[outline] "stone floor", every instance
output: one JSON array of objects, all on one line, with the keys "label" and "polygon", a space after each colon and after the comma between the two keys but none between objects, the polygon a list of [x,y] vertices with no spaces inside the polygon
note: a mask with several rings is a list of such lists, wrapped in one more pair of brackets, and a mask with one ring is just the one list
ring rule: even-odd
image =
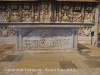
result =
[{"label": "stone floor", "polygon": [[79,44],[79,51],[77,52],[69,52],[55,53],[57,52],[51,53],[45,53],[29,54],[18,54],[14,53],[14,49],[12,44],[12,46],[0,46],[0,75],[100,75],[100,48],[95,47],[93,46],[87,45],[83,45]]}]

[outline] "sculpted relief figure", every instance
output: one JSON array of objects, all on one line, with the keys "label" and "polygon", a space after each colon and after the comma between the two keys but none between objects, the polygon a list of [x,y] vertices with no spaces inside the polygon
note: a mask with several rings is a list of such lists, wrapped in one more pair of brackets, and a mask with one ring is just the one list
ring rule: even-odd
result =
[{"label": "sculpted relief figure", "polygon": [[23,22],[32,22],[33,21],[34,13],[34,9],[31,4],[27,3],[23,5],[22,14],[22,18]]},{"label": "sculpted relief figure", "polygon": [[90,36],[91,31],[91,27],[86,27],[84,28],[80,28],[78,34],[80,36]]},{"label": "sculpted relief figure", "polygon": [[75,8],[74,6],[73,18],[73,22],[82,22],[82,19],[84,15],[81,15],[85,12],[83,11],[84,9],[80,6],[76,6]]},{"label": "sculpted relief figure", "polygon": [[47,10],[45,11],[44,22],[50,22],[50,19],[48,11]]},{"label": "sculpted relief figure", "polygon": [[82,14],[79,12],[74,12],[73,22],[81,22],[82,20]]},{"label": "sculpted relief figure", "polygon": [[13,22],[20,22],[21,20],[21,14],[22,14],[21,10],[21,6],[20,5],[16,3],[17,4],[12,4],[10,10],[10,21]]},{"label": "sculpted relief figure", "polygon": [[66,16],[66,13],[65,13],[62,18],[62,22],[69,22],[69,18],[67,14]]},{"label": "sculpted relief figure", "polygon": [[65,6],[63,7],[61,13],[62,11],[62,15],[61,22],[70,22],[71,21],[70,17],[71,19],[71,13],[70,15],[71,12],[69,10],[69,6]]},{"label": "sculpted relief figure", "polygon": [[4,11],[6,12],[2,11],[0,11],[0,22],[7,22],[8,14],[8,12]]},{"label": "sculpted relief figure", "polygon": [[13,36],[15,34],[13,30],[11,28],[7,27],[0,27],[0,36]]},{"label": "sculpted relief figure", "polygon": [[11,21],[14,22],[20,22],[20,17],[21,17],[19,12],[15,11],[12,11],[11,16]]},{"label": "sculpted relief figure", "polygon": [[85,11],[85,15],[84,22],[94,22],[95,10],[95,8],[89,7],[87,7]]},{"label": "sculpted relief figure", "polygon": [[23,15],[23,21],[26,22],[32,22],[32,14],[29,12],[24,12]]},{"label": "sculpted relief figure", "polygon": [[49,4],[44,4],[44,11],[43,16],[44,22],[50,22],[51,20],[51,4],[47,5]]},{"label": "sculpted relief figure", "polygon": [[85,22],[91,22],[91,13],[86,12],[85,15],[84,23]]}]

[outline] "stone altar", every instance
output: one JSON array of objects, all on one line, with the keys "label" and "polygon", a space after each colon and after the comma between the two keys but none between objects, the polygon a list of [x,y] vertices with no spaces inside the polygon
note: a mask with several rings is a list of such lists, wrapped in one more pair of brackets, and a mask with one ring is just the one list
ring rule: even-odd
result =
[{"label": "stone altar", "polygon": [[[90,35],[90,30],[88,29],[94,26],[95,26],[97,30],[98,22],[98,2],[77,2],[71,2],[49,1],[42,1],[22,2],[18,1],[20,2],[0,2],[0,26],[3,27],[3,25],[8,26],[8,27],[13,29],[15,31],[11,33],[16,36],[16,51],[33,50],[48,50],[46,49],[55,50],[67,50],[71,51],[70,50],[74,51],[78,49],[77,44],[78,46],[78,41],[77,36],[78,38],[78,33],[79,28],[86,27],[84,30],[84,36],[85,34],[86,36]],[[7,36],[5,35],[9,33],[5,30],[1,31],[0,30],[0,34]],[[95,38],[96,44],[97,42],[97,31],[95,31],[96,36]],[[83,34],[80,32],[79,34]],[[11,3],[10,4],[10,5],[7,4]]]}]

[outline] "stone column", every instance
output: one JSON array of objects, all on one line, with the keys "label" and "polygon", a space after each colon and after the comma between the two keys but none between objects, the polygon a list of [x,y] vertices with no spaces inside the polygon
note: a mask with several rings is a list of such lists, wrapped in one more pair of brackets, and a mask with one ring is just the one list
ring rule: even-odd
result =
[{"label": "stone column", "polygon": [[71,39],[72,37],[71,42],[71,47],[74,51],[74,31],[75,30],[71,29],[72,33],[72,35]]},{"label": "stone column", "polygon": [[16,38],[15,43],[15,47],[16,49],[14,50],[18,51],[22,50],[22,29],[14,29],[16,36],[15,36]]},{"label": "stone column", "polygon": [[74,30],[74,49],[77,50],[78,50],[78,30],[80,29],[77,28],[75,29]]},{"label": "stone column", "polygon": [[80,29],[76,28],[74,29],[73,27],[72,32],[72,36],[73,40],[72,38],[73,44],[72,42],[73,46],[72,44],[73,47],[73,50],[78,50],[78,30]]},{"label": "stone column", "polygon": [[99,6],[100,6],[98,2],[95,14],[95,19],[94,32],[94,46],[98,46],[98,30],[99,18]]},{"label": "stone column", "polygon": [[19,30],[19,50],[22,50],[22,30]]}]

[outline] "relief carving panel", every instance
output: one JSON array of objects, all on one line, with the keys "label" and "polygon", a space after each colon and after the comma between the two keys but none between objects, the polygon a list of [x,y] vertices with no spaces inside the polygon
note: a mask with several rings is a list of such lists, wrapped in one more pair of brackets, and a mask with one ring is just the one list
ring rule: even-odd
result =
[{"label": "relief carving panel", "polygon": [[20,3],[12,3],[10,9],[10,21],[13,22],[21,22],[21,15],[22,15],[21,11],[21,7]]},{"label": "relief carving panel", "polygon": [[37,29],[33,30],[27,33],[26,31],[27,35],[23,36],[23,49],[62,49],[71,48],[71,33],[72,35],[71,30],[67,30],[55,29],[47,29],[49,30],[45,29]]},{"label": "relief carving panel", "polygon": [[14,36],[15,34],[12,28],[8,27],[0,27],[0,36],[5,36],[3,37],[8,36]]},{"label": "relief carving panel", "polygon": [[28,3],[24,3],[22,6],[22,18],[23,22],[30,22],[34,21],[34,8],[30,2],[26,2]]},{"label": "relief carving panel", "polygon": [[85,10],[84,22],[94,22],[95,18],[95,7],[93,7],[93,4],[86,4],[85,9]]},{"label": "relief carving panel", "polygon": [[40,23],[49,23],[53,22],[58,23],[56,22],[61,23],[65,23],[69,22],[72,23],[79,22],[81,23],[86,22],[93,23],[95,20],[95,12],[96,4],[91,2],[92,3],[85,3],[81,2],[83,3],[79,2],[81,3],[74,2],[76,3],[72,2],[58,2],[54,1],[56,2],[48,1],[41,1],[39,2],[18,2],[14,3],[16,2],[11,2],[11,4],[9,5],[6,3],[3,4],[3,6],[1,2],[0,5],[0,21],[3,22],[31,22],[35,23],[33,22]]},{"label": "relief carving panel", "polygon": [[0,22],[7,22],[8,14],[8,12],[6,11],[0,11]]},{"label": "relief carving panel", "polygon": [[73,14],[72,15],[73,11],[73,7],[71,7],[71,3],[64,3],[66,4],[62,5],[61,10],[61,22],[72,22],[72,18]]},{"label": "relief carving panel", "polygon": [[80,36],[91,36],[92,27],[83,27],[85,28],[80,28],[78,34]]},{"label": "relief carving panel", "polygon": [[73,15],[73,22],[83,22],[84,12],[84,7],[80,5],[83,5],[80,3],[81,4],[77,3],[74,5],[73,12],[74,10]]},{"label": "relief carving panel", "polygon": [[0,22],[7,22],[8,17],[9,13],[6,5],[4,4],[0,4]]}]

